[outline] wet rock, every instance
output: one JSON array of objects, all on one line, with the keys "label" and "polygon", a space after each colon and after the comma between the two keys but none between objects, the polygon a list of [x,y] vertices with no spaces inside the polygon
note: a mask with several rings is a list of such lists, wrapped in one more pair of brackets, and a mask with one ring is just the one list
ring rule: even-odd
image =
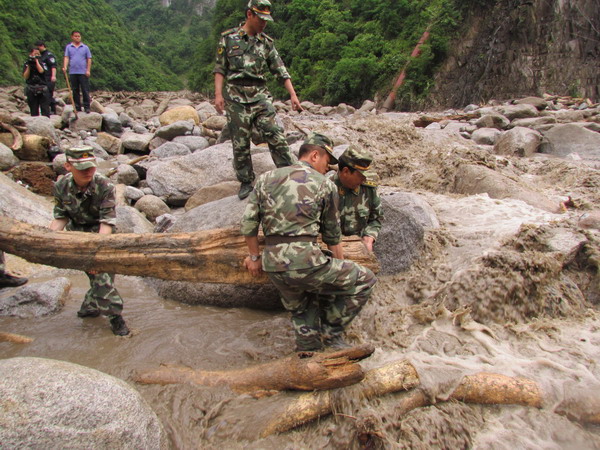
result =
[{"label": "wet rock", "polygon": [[493,128],[479,128],[471,134],[471,139],[478,144],[483,145],[494,145],[498,137],[503,133],[499,129]]},{"label": "wet rock", "polygon": [[156,132],[156,136],[169,141],[178,136],[182,136],[186,134],[191,132],[194,126],[193,122],[189,121],[178,121],[171,124],[164,126],[160,127]]},{"label": "wet rock", "polygon": [[77,120],[70,125],[71,131],[92,130],[101,131],[103,119],[102,115],[94,112],[89,113],[77,112]]},{"label": "wet rock", "polygon": [[475,125],[480,128],[494,128],[500,130],[506,129],[510,125],[510,120],[504,116],[500,114],[486,114],[481,117],[475,121]]},{"label": "wet rock", "polygon": [[154,228],[153,224],[147,219],[145,215],[133,207],[127,206],[117,206],[116,209],[117,220],[115,230],[118,233],[152,233]]},{"label": "wet rock", "polygon": [[137,172],[131,165],[127,164],[122,164],[117,167],[116,180],[117,183],[122,184],[129,186],[136,184],[139,180],[139,176]]},{"label": "wet rock", "polygon": [[13,167],[19,163],[19,159],[15,155],[13,151],[7,146],[1,143],[0,144],[0,170],[4,171],[9,169]]},{"label": "wet rock", "polygon": [[487,193],[489,197],[498,199],[511,198],[521,200],[530,205],[543,210],[555,213],[558,213],[558,203],[552,201],[542,194],[520,185],[516,182],[491,169],[482,166],[466,164],[461,164],[456,173],[453,192],[466,195],[473,195]]},{"label": "wet rock", "polygon": [[[208,151],[195,152],[190,155],[156,162],[149,166],[147,174],[148,185],[156,195],[166,198],[169,204],[181,206],[197,191],[203,187],[213,185],[225,181],[235,181],[236,177],[232,165],[232,150],[231,143],[225,143],[213,147]],[[254,154],[252,158],[255,173],[258,175],[266,171],[275,168],[269,153]],[[252,148],[255,153],[256,148]]]},{"label": "wet rock", "polygon": [[424,229],[412,215],[396,207],[387,201],[387,197],[383,197],[382,202],[385,218],[382,228],[374,245],[374,252],[378,257],[381,267],[380,274],[385,275],[393,274],[407,270],[416,259],[420,257],[423,246]]},{"label": "wet rock", "polygon": [[124,148],[128,150],[139,152],[147,152],[149,148],[149,144],[152,139],[154,135],[149,133],[141,134],[133,132],[125,132],[121,137],[121,141]]},{"label": "wet rock", "polygon": [[43,283],[30,283],[16,289],[4,289],[0,291],[0,316],[13,316],[23,318],[39,317],[54,313],[60,310],[63,306],[69,293],[71,287],[71,283],[69,279],[64,277],[60,277]]},{"label": "wet rock", "polygon": [[[386,207],[396,210],[405,212],[413,217],[422,227],[432,229],[440,227],[440,223],[434,210],[428,202],[421,196],[417,194],[409,192],[395,192],[380,196],[384,199],[386,203],[384,209],[384,218],[387,212]],[[387,216],[385,220],[387,221]]]},{"label": "wet rock", "polygon": [[179,136],[174,138],[172,142],[185,145],[189,148],[192,153],[198,150],[203,150],[209,147],[209,143],[207,139],[201,136]]},{"label": "wet rock", "polygon": [[181,144],[174,142],[167,142],[150,152],[150,156],[162,159],[173,157],[189,155],[191,152],[189,148],[183,144]]},{"label": "wet rock", "polygon": [[236,195],[241,184],[237,181],[226,181],[214,185],[201,188],[188,199],[185,205],[185,209],[188,211],[198,206],[231,196]]},{"label": "wet rock", "polygon": [[29,357],[21,357],[0,360],[0,397],[3,401],[1,407],[3,421],[0,430],[0,440],[5,448],[133,448],[156,449],[166,448],[166,436],[156,415],[138,392],[124,381],[90,368],[63,361]]},{"label": "wet rock", "polygon": [[181,106],[169,110],[161,114],[159,118],[161,126],[165,126],[181,120],[186,121],[193,121],[196,125],[200,125],[199,117],[197,111],[191,106]]},{"label": "wet rock", "polygon": [[97,136],[96,143],[102,147],[108,154],[115,155],[122,153],[123,149],[122,140],[108,133],[100,132]]},{"label": "wet rock", "polygon": [[49,118],[44,116],[37,116],[35,117],[27,116],[23,118],[25,122],[27,128],[26,133],[29,134],[47,137],[49,139],[54,143],[59,142],[59,141],[53,121]]},{"label": "wet rock", "polygon": [[534,154],[538,150],[543,136],[538,132],[529,128],[519,127],[515,127],[499,136],[494,146],[494,153],[501,155],[511,155],[524,157],[528,157]]},{"label": "wet rock", "polygon": [[116,113],[103,113],[102,116],[102,130],[109,133],[119,136],[123,131],[123,126],[119,117]]},{"label": "wet rock", "polygon": [[163,214],[166,214],[170,212],[170,208],[158,197],[154,195],[146,195],[137,201],[134,208],[143,213],[149,221],[154,222],[157,217]]},{"label": "wet rock", "polygon": [[558,124],[543,133],[544,141],[540,147],[540,152],[562,157],[565,157],[572,153],[577,153],[582,159],[595,160],[600,160],[600,134],[574,124]]}]

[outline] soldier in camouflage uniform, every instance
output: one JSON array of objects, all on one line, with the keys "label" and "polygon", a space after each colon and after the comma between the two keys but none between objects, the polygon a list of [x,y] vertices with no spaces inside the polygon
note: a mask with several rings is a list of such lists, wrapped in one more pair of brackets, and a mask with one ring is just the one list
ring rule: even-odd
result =
[{"label": "soldier in camouflage uniform", "polygon": [[[319,134],[312,134],[302,145],[299,155],[300,161],[292,166],[276,169],[260,176],[251,195],[242,220],[241,233],[245,236],[250,254],[244,261],[246,267],[255,277],[263,269],[280,292],[283,304],[291,313],[296,339],[296,352],[321,350],[324,345],[337,348],[347,346],[342,340],[342,332],[358,313],[369,298],[376,279],[370,270],[351,261],[343,259],[339,222],[338,197],[335,185],[324,175],[328,169],[328,164],[337,162],[332,153],[331,139]],[[332,297],[332,303],[323,306],[321,311],[317,302],[310,300],[320,293]],[[266,244],[262,254],[262,265],[257,235],[261,223]],[[317,243],[317,237],[320,232],[333,257],[325,253]],[[330,319],[326,325],[319,322],[322,314]]]},{"label": "soldier in camouflage uniform", "polygon": [[276,114],[271,95],[266,86],[266,72],[269,71],[282,81],[290,96],[293,108],[300,111],[302,109],[289,75],[270,37],[263,33],[266,23],[273,20],[270,14],[271,3],[267,0],[250,0],[247,6],[245,24],[222,33],[217,49],[216,64],[214,69],[215,79],[215,105],[218,112],[226,111],[233,147],[233,164],[237,179],[242,183],[238,195],[241,200],[250,194],[255,176],[250,151],[252,127],[255,126],[268,144],[273,161],[277,167],[289,166],[295,162],[285,138],[284,131],[276,122]]},{"label": "soldier in camouflage uniform", "polygon": [[[69,231],[96,232],[102,234],[111,234],[116,221],[115,202],[115,188],[106,177],[96,173],[96,161],[91,147],[70,148],[66,153],[67,161],[64,166],[70,173],[56,182],[54,188],[55,205],[54,210],[54,219],[50,225],[51,230],[58,231],[65,229]],[[78,317],[96,317],[101,314],[108,317],[114,334],[123,336],[129,334],[129,330],[121,315],[123,307],[123,300],[114,286],[114,274],[91,272],[86,272],[90,282],[90,287],[78,312]]]},{"label": "soldier in camouflage uniform", "polygon": [[376,239],[382,226],[383,212],[380,199],[376,189],[375,175],[370,169],[373,159],[370,153],[355,145],[351,145],[339,158],[338,171],[332,178],[337,187],[340,200],[339,206],[340,210],[340,220],[342,233],[347,236],[354,235],[359,235],[369,251],[373,251],[373,244]]},{"label": "soldier in camouflage uniform", "polygon": [[19,277],[6,273],[5,270],[4,252],[0,250],[0,288],[11,287],[17,287],[25,284],[29,281],[27,278]]}]

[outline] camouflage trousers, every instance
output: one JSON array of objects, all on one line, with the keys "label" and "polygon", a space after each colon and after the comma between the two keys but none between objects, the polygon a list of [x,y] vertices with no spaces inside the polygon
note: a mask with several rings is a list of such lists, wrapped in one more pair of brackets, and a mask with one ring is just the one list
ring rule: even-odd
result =
[{"label": "camouflage trousers", "polygon": [[291,165],[295,162],[285,138],[284,131],[276,122],[276,111],[271,101],[267,99],[249,104],[227,101],[226,108],[229,130],[232,138],[233,150],[233,166],[238,180],[243,183],[252,183],[255,178],[250,151],[252,131],[253,126],[258,130],[268,145],[274,163],[278,168]]},{"label": "camouflage trousers", "polygon": [[352,261],[330,258],[326,264],[312,268],[282,272],[267,272],[268,276],[280,293],[283,305],[290,312],[295,333],[297,349],[304,350],[319,348],[321,344],[321,338],[341,334],[345,328],[358,314],[371,295],[372,289],[377,280],[372,271]]},{"label": "camouflage trousers", "polygon": [[82,304],[80,308],[81,311],[99,311],[101,315],[109,316],[109,317],[121,315],[123,307],[123,302],[122,298],[114,286],[114,274],[104,273],[91,274],[86,271],[90,284],[90,288],[86,293]]},{"label": "camouflage trousers", "polygon": [[[90,284],[90,288],[86,293],[80,309],[81,312],[90,311],[99,311],[101,315],[109,316],[110,317],[121,315],[123,308],[123,300],[114,285],[114,274],[108,273],[99,273],[93,274],[86,272]],[[70,231],[98,232],[99,224],[94,226],[79,226],[71,222],[67,225],[66,229]]]}]

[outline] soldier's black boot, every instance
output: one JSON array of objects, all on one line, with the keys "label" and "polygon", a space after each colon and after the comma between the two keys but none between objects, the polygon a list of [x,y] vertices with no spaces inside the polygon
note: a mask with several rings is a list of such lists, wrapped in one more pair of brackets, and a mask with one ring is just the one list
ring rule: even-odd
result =
[{"label": "soldier's black boot", "polygon": [[341,350],[342,349],[351,348],[352,346],[346,343],[341,334],[335,334],[328,336],[324,337],[323,342],[324,346],[328,348]]},{"label": "soldier's black boot", "polygon": [[123,336],[128,335],[130,331],[127,326],[123,318],[119,315],[120,316],[114,316],[110,319],[111,329],[114,335]]},{"label": "soldier's black boot", "polygon": [[0,288],[11,287],[17,287],[26,284],[29,280],[26,278],[13,276],[3,272],[4,273],[0,273]]},{"label": "soldier's black boot", "polygon": [[101,313],[97,310],[85,309],[80,309],[77,313],[78,318],[94,317],[98,317]]},{"label": "soldier's black boot", "polygon": [[253,189],[252,183],[248,183],[244,182],[245,183],[242,183],[239,191],[238,194],[239,199],[242,200],[249,196]]}]

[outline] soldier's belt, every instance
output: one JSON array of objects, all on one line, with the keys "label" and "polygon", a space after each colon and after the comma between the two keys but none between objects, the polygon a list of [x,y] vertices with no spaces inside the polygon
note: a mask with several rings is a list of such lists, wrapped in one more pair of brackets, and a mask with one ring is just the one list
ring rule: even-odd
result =
[{"label": "soldier's belt", "polygon": [[270,235],[272,236],[265,236],[265,241],[266,245],[275,245],[284,243],[303,242],[308,242],[317,243],[317,236],[310,236],[306,235],[294,236]]},{"label": "soldier's belt", "polygon": [[240,86],[264,86],[266,85],[266,81],[264,80],[248,79],[233,79],[228,81],[229,84]]}]

